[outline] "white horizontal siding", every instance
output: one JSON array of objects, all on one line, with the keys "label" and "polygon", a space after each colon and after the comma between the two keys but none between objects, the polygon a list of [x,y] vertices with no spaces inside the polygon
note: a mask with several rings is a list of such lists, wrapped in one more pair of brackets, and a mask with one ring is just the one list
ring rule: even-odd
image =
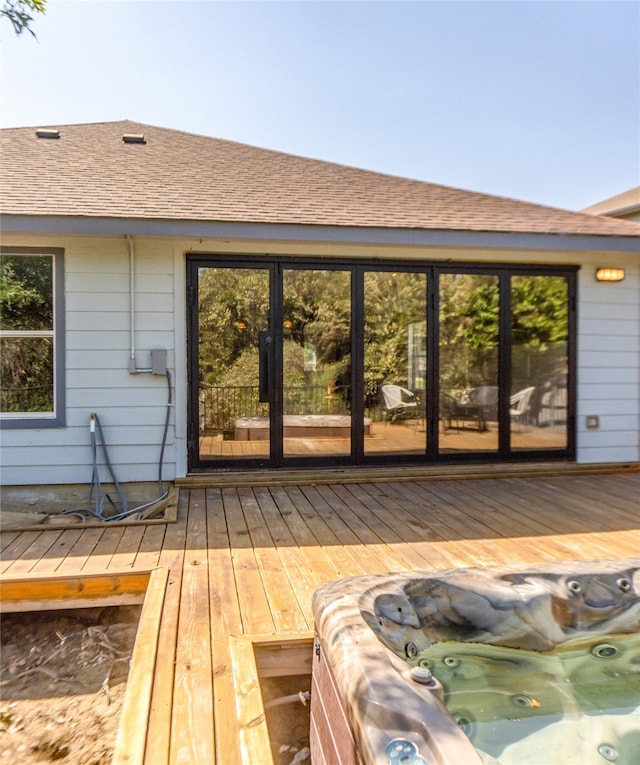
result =
[{"label": "white horizontal siding", "polygon": [[[7,457],[7,461],[3,468],[18,467],[25,465],[29,459],[38,463],[52,466],[72,464],[85,460],[87,448],[83,445],[68,447],[61,449],[34,444],[24,447],[15,447]],[[131,470],[135,471],[140,466],[146,466],[148,458],[144,448],[136,444],[108,444],[109,459],[120,481],[141,480],[138,476],[134,479],[121,478],[120,473],[129,468],[126,473],[131,474]],[[101,479],[106,480],[108,474],[102,448],[97,455],[97,462],[103,475]],[[166,451],[166,458],[171,461],[174,457],[172,445]],[[88,483],[91,478],[91,469],[83,475],[83,481]],[[157,463],[160,445],[157,449],[155,470],[150,479],[157,476]]]},{"label": "white horizontal siding", "polygon": [[[626,399],[614,396],[603,400],[600,396],[589,399],[583,396],[579,401],[578,411],[580,415],[585,416],[593,414],[597,414],[601,417],[618,415],[625,418],[632,418],[637,417],[640,412],[640,403],[637,398],[633,399]],[[595,410],[597,405],[597,412],[591,410]]]},{"label": "white horizontal siding", "polygon": [[596,386],[600,386],[603,384],[610,384],[614,386],[637,386],[638,380],[638,373],[636,368],[629,363],[629,358],[630,354],[625,354],[618,363],[611,360],[611,365],[607,367],[590,367],[582,366],[579,387],[579,392],[582,388],[583,396],[590,397],[589,389],[591,385]]},{"label": "white horizontal siding", "polygon": [[612,367],[619,364],[626,364],[629,368],[633,368],[635,351],[634,347],[635,343],[626,339],[618,345],[614,341],[622,338],[610,338],[607,344],[606,350],[599,350],[595,348],[592,350],[583,350],[581,354],[582,369],[593,368]]},{"label": "white horizontal siding", "polygon": [[637,458],[628,456],[634,453],[633,447],[621,446],[610,446],[602,448],[597,447],[593,447],[589,444],[586,444],[581,447],[581,457],[580,462],[585,463],[637,463]]},{"label": "white horizontal siding", "polygon": [[[64,483],[89,483],[92,471],[89,425],[89,414],[95,411],[99,416],[112,465],[119,481],[156,481],[158,474],[158,463],[167,409],[168,390],[166,376],[146,373],[131,375],[128,370],[131,346],[129,288],[130,282],[128,245],[124,238],[94,239],[82,237],[44,237],[46,245],[65,248],[66,352],[66,379],[67,427],[50,429],[11,429],[2,431],[2,479],[5,484]],[[150,368],[150,349],[166,348],[170,371],[175,366],[174,293],[174,255],[172,246],[162,242],[136,240],[135,346],[137,367]],[[176,476],[175,411],[172,406],[164,458],[163,478],[171,480]],[[99,476],[106,482],[108,477],[101,448],[98,453]]]},{"label": "white horizontal siding", "polygon": [[[110,331],[128,331],[129,325],[129,313],[120,311],[109,311],[97,309],[94,313],[89,308],[85,311],[78,311],[71,308],[67,313],[67,332],[73,332],[79,330],[95,332],[103,332],[107,326]],[[172,314],[168,315],[160,310],[153,312],[142,313],[141,309],[136,305],[137,313],[136,324],[139,332],[173,332]],[[167,308],[172,309],[173,305],[167,301]]]},{"label": "white horizontal siding", "polygon": [[585,337],[600,338],[600,347],[604,350],[606,347],[606,339],[610,337],[619,339],[621,343],[626,343],[626,349],[631,350],[629,343],[634,343],[637,338],[637,321],[631,320],[624,322],[613,320],[608,321],[602,320],[586,319],[579,322]]},{"label": "white horizontal siding", "polygon": [[[622,300],[623,293],[615,304],[590,302],[582,304],[581,314],[585,320],[607,323],[607,328],[615,330],[617,324],[622,328],[637,321],[637,307]],[[610,289],[612,285],[603,285]]]},{"label": "white horizontal siding", "polygon": [[[128,294],[129,282],[129,273],[109,273],[109,279],[105,283],[103,274],[99,275],[82,273],[73,273],[66,279],[67,289],[71,292],[78,294],[88,294],[96,292],[96,287],[102,285],[101,293]],[[137,291],[138,296],[146,294],[172,294],[173,280],[172,274],[144,273],[144,282]]]},{"label": "white horizontal siding", "polygon": [[[640,458],[640,268],[637,256],[609,255],[610,262],[604,262],[605,258],[584,260],[579,279],[578,332],[578,416],[577,420],[578,442],[578,462],[637,462]],[[598,283],[595,279],[595,267],[604,265],[624,266],[626,273],[625,281],[617,283]],[[587,415],[599,416],[599,428],[592,430],[586,428]]]},{"label": "white horizontal siding", "polygon": [[[75,330],[71,333],[67,327],[67,349],[86,350],[92,351],[97,350],[109,350],[115,348],[123,349],[129,358],[129,331],[116,331],[110,326],[108,332],[85,329]],[[166,331],[161,332],[151,331],[142,332],[138,331],[136,335],[138,341],[135,346],[142,349],[160,347],[167,335]]]}]

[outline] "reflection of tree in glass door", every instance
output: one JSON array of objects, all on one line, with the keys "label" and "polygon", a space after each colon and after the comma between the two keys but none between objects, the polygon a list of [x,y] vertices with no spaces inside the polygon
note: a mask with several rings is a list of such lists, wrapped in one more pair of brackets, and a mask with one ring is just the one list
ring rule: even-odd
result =
[{"label": "reflection of tree in glass door", "polygon": [[351,453],[351,276],[350,271],[310,269],[285,269],[283,275],[283,428],[285,457],[347,455]]},{"label": "reflection of tree in glass door", "polygon": [[367,417],[372,420],[369,436],[365,436],[365,454],[424,454],[426,447],[426,433],[425,420],[427,363],[426,344],[426,277],[425,273],[377,271],[367,271],[364,276],[364,355],[365,409]]},{"label": "reflection of tree in glass door", "polygon": [[202,459],[230,459],[264,457],[269,455],[269,404],[260,401],[259,390],[260,374],[259,341],[260,333],[269,329],[269,273],[267,269],[211,267],[198,269],[198,328],[199,412],[200,454]]},{"label": "reflection of tree in glass door", "polygon": [[564,276],[512,276],[511,283],[512,298],[511,363],[512,382],[510,415],[511,425],[511,447],[516,450],[531,449],[565,448],[567,444],[568,395],[568,282]]},{"label": "reflection of tree in glass door", "polygon": [[445,273],[439,276],[439,324],[440,416],[443,426],[440,438],[440,451],[498,451],[498,361],[500,298],[498,277],[494,275]]}]

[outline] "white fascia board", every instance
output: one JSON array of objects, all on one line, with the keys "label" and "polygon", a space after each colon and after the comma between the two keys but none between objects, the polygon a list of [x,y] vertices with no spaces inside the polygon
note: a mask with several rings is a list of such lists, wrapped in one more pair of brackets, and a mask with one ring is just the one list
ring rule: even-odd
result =
[{"label": "white fascia board", "polygon": [[269,241],[328,242],[334,243],[481,248],[513,250],[623,252],[640,253],[640,235],[636,237],[525,233],[513,233],[389,228],[381,227],[353,227],[292,224],[247,223],[83,217],[4,215],[1,224],[3,233],[28,233],[156,236],[213,239],[219,238]]}]

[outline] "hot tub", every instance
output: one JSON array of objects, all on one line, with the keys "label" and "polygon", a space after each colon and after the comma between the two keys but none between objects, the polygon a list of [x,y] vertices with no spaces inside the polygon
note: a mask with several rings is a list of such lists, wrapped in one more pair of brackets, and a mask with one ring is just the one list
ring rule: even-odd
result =
[{"label": "hot tub", "polygon": [[[288,438],[349,438],[351,433],[351,417],[347,415],[283,415],[283,437]],[[269,435],[270,422],[268,417],[245,417],[236,419],[234,424],[236,441],[256,441],[269,440]],[[364,417],[364,435],[370,435],[371,419]]]},{"label": "hot tub", "polygon": [[573,562],[510,568],[479,568],[350,578],[326,584],[317,590],[312,603],[316,626],[311,703],[311,748],[313,765],[540,765],[637,764],[640,750],[640,558],[613,561]]}]

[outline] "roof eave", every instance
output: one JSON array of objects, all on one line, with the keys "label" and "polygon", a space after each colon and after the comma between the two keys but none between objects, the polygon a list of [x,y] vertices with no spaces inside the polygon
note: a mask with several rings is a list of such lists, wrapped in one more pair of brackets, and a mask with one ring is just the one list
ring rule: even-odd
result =
[{"label": "roof eave", "polygon": [[595,215],[601,217],[620,218],[626,215],[640,212],[640,205],[636,203],[631,204],[616,208],[610,209],[604,208],[599,212],[594,212],[591,210],[582,211],[588,214]]},{"label": "roof eave", "polygon": [[205,221],[94,217],[12,215],[2,215],[2,231],[4,235],[14,233],[45,234],[74,234],[108,236],[122,235],[277,241],[316,242],[380,245],[536,250],[640,252],[640,234],[627,236],[557,233],[513,232],[343,226]]}]

